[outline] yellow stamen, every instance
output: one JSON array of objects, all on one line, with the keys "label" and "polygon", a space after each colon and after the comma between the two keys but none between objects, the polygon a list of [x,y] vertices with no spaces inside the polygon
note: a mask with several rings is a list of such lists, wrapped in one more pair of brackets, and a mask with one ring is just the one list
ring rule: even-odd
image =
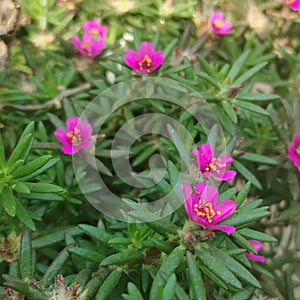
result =
[{"label": "yellow stamen", "polygon": [[74,129],[74,131],[71,131],[67,132],[67,137],[70,139],[72,146],[78,147],[79,146],[82,144],[82,138],[80,132],[80,128],[79,130],[76,126]]},{"label": "yellow stamen", "polygon": [[217,28],[220,28],[224,25],[224,21],[218,20],[216,20],[215,19],[214,24]]},{"label": "yellow stamen", "polygon": [[140,60],[138,64],[140,69],[141,70],[142,70],[146,69],[149,74],[151,71],[151,65],[152,61],[150,57],[147,55],[145,55],[141,61]]}]

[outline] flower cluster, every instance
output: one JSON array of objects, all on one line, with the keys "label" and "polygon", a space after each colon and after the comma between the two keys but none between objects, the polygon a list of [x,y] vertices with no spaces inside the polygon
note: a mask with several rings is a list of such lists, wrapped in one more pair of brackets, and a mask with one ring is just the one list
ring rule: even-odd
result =
[{"label": "flower cluster", "polygon": [[71,41],[75,46],[76,48],[82,55],[92,57],[99,55],[104,47],[105,47],[105,42],[107,30],[107,27],[100,24],[96,21],[95,20],[91,20],[84,23],[83,26],[84,33],[81,40],[75,37],[71,37]]},{"label": "flower cluster", "polygon": [[[200,225],[204,228],[220,230],[225,232],[229,235],[235,231],[234,226],[220,225],[215,225],[236,211],[236,204],[233,200],[227,199],[218,203],[218,192],[215,187],[204,182],[198,182],[194,189],[188,184],[183,184],[182,187],[183,193],[185,200],[185,207],[188,215],[191,221]],[[214,150],[210,144],[201,144],[198,149],[193,149],[192,151],[196,159],[200,173],[205,180],[212,178],[219,181],[227,181],[231,180],[235,177],[236,173],[235,171],[226,171],[226,168],[229,166],[233,159],[230,155],[223,155],[216,157],[214,155]]]}]

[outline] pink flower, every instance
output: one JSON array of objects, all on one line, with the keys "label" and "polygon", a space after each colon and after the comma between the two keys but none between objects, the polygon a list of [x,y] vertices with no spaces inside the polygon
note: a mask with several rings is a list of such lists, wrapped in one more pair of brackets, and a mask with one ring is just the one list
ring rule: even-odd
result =
[{"label": "pink flower", "polygon": [[89,139],[92,133],[92,128],[90,124],[86,121],[82,122],[79,117],[71,117],[66,120],[67,131],[62,128],[58,128],[54,133],[55,137],[64,145],[60,150],[66,154],[75,154],[80,150],[89,146],[90,144]]},{"label": "pink flower", "polygon": [[286,4],[289,5],[290,8],[295,11],[299,10],[300,6],[300,0],[286,0]]},{"label": "pink flower", "polygon": [[199,167],[202,174],[204,178],[209,178],[211,175],[215,179],[221,181],[230,181],[235,177],[236,173],[235,171],[224,171],[230,164],[233,160],[230,155],[221,155],[217,157],[214,157],[214,151],[210,144],[203,144],[199,146],[199,150],[194,148],[192,151],[196,158]]},{"label": "pink flower", "polygon": [[232,23],[229,21],[225,20],[223,13],[216,11],[212,14],[211,18],[210,23],[211,21],[211,27],[216,33],[221,35],[225,34],[229,34],[231,33]]},{"label": "pink flower", "polygon": [[300,132],[297,132],[295,135],[291,146],[288,146],[288,154],[289,160],[290,158],[298,169],[300,172]]},{"label": "pink flower", "polygon": [[[245,252],[245,256],[249,259],[260,262],[265,262],[266,258],[264,256],[256,255],[250,252]],[[263,248],[263,244],[259,241],[255,240],[248,240],[248,241],[254,248],[256,252],[258,252]]]},{"label": "pink flower", "polygon": [[164,58],[163,52],[159,51],[155,52],[154,45],[150,42],[143,42],[139,45],[137,53],[136,51],[131,49],[126,51],[124,58],[124,62],[131,68],[136,72],[143,74],[146,74],[150,73],[154,71],[162,65]]},{"label": "pink flower", "polygon": [[189,184],[182,184],[182,188],[185,201],[185,208],[190,219],[192,221],[201,225],[205,228],[220,230],[226,232],[228,235],[235,232],[235,227],[227,225],[215,225],[234,212],[236,208],[236,203],[231,200],[224,200],[217,205],[218,196],[218,192],[216,188],[202,182],[195,185],[194,191]]},{"label": "pink flower", "polygon": [[93,57],[99,55],[104,47],[105,47],[105,42],[107,30],[107,27],[100,24],[96,21],[92,20],[84,23],[83,26],[84,33],[81,40],[75,37],[71,37],[71,41],[75,46],[76,48],[82,55],[87,56]]}]

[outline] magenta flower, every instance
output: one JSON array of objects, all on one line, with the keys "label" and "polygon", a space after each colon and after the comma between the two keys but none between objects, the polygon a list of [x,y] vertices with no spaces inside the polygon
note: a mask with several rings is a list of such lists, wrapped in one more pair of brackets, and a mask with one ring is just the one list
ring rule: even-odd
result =
[{"label": "magenta flower", "polygon": [[211,18],[210,23],[211,21],[211,27],[216,33],[221,35],[225,34],[229,34],[231,33],[232,23],[229,21],[225,20],[223,13],[216,11],[212,14]]},{"label": "magenta flower", "polygon": [[[264,256],[256,255],[250,252],[244,252],[245,256],[249,259],[260,262],[265,262],[266,258]],[[263,244],[259,241],[255,240],[248,240],[248,241],[254,248],[256,252],[258,252],[263,248]]]},{"label": "magenta flower", "polygon": [[100,24],[96,21],[92,20],[84,23],[83,26],[84,33],[81,40],[75,37],[71,37],[71,41],[75,46],[76,48],[82,55],[87,56],[93,57],[99,55],[104,47],[105,47],[105,42],[107,30],[107,27]]},{"label": "magenta flower", "polygon": [[131,49],[126,51],[124,58],[124,62],[131,68],[136,72],[143,74],[146,74],[150,73],[154,71],[162,65],[164,58],[163,52],[159,51],[155,52],[154,45],[150,42],[143,42],[139,45],[137,53],[136,51]]},{"label": "magenta flower", "polygon": [[289,160],[290,158],[298,169],[300,172],[300,132],[297,132],[294,137],[292,144],[293,145],[288,146],[288,154]]},{"label": "magenta flower", "polygon": [[296,11],[300,9],[300,0],[286,0],[287,5],[289,5],[289,6],[292,10]]},{"label": "magenta flower", "polygon": [[71,117],[66,120],[67,131],[62,128],[58,128],[54,133],[55,137],[64,145],[60,150],[66,154],[75,154],[80,150],[89,146],[90,142],[89,140],[91,136],[92,132],[92,128],[90,124],[86,121],[82,122],[79,117]]},{"label": "magenta flower", "polygon": [[192,221],[201,225],[205,228],[220,230],[226,232],[228,235],[235,232],[235,227],[227,225],[215,225],[224,219],[228,216],[235,212],[236,207],[236,203],[231,200],[224,200],[217,204],[218,196],[218,192],[216,188],[201,182],[202,183],[197,183],[194,189],[188,184],[182,184],[182,188],[185,201],[185,208],[190,219]]},{"label": "magenta flower", "polygon": [[221,181],[230,181],[235,177],[236,173],[235,171],[224,171],[230,164],[233,160],[230,155],[221,155],[217,157],[214,157],[214,150],[210,144],[203,144],[199,146],[199,150],[194,148],[192,151],[196,158],[199,167],[202,174],[204,178],[209,178],[211,175],[215,179]]}]

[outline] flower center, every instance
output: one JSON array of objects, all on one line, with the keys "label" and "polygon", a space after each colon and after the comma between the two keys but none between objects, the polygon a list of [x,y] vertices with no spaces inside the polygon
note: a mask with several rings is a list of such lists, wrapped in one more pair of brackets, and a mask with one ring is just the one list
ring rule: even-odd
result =
[{"label": "flower center", "polygon": [[212,171],[215,172],[220,173],[220,171],[224,171],[223,170],[226,166],[226,164],[222,164],[220,158],[217,158],[213,157],[211,162],[205,167],[205,171],[208,172]]},{"label": "flower center", "polygon": [[86,50],[90,55],[91,52],[91,41],[89,40],[84,40],[82,43],[82,48]]},{"label": "flower center", "polygon": [[224,21],[218,20],[216,20],[215,19],[214,24],[217,28],[220,28],[224,25]]},{"label": "flower center", "polygon": [[151,71],[151,67],[153,66],[151,58],[146,54],[141,61],[140,60],[138,64],[141,71],[142,70],[147,70],[148,73],[152,72]]},{"label": "flower center", "polygon": [[97,30],[96,29],[92,29],[90,32],[90,33],[94,39],[95,40],[100,40],[100,36]]},{"label": "flower center", "polygon": [[[200,199],[198,203],[194,204],[194,210],[197,214],[200,217],[204,218],[209,222],[207,223],[212,223],[212,220],[216,213],[211,202],[206,202],[208,203],[204,204],[202,199]],[[222,213],[219,211],[217,211],[217,214],[219,215]]]},{"label": "flower center", "polygon": [[297,155],[300,156],[300,145],[298,145],[298,146],[295,150]]},{"label": "flower center", "polygon": [[78,147],[79,146],[82,144],[82,138],[80,132],[80,128],[79,130],[76,126],[74,129],[74,131],[70,131],[67,133],[67,137],[70,139],[72,146]]}]

